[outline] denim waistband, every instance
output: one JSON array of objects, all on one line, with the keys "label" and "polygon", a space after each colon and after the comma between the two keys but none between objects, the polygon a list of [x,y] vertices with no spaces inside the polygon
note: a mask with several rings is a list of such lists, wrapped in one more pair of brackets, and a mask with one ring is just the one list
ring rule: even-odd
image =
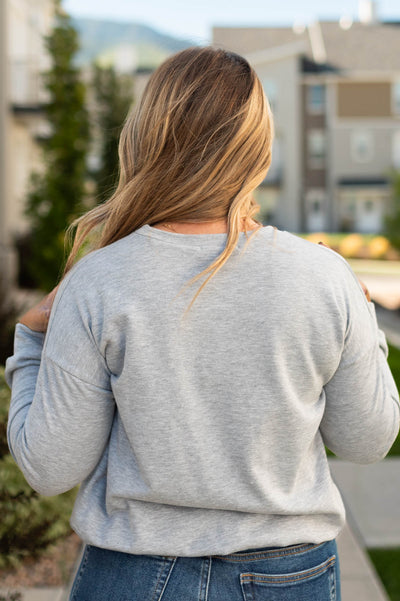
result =
[{"label": "denim waistband", "polygon": [[212,557],[228,561],[235,561],[235,562],[256,560],[263,559],[271,559],[286,556],[300,554],[320,547],[325,544],[329,543],[331,541],[327,541],[315,544],[313,543],[304,543],[293,545],[286,547],[270,547],[255,549],[248,549],[225,555],[217,555]]}]

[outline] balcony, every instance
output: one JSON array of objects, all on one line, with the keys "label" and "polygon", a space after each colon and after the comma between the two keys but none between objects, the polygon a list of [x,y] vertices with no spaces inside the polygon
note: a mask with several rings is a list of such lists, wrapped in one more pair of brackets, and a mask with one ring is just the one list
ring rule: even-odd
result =
[{"label": "balcony", "polygon": [[42,75],[39,67],[38,62],[30,60],[14,60],[10,62],[9,71],[9,79],[10,91],[9,95],[12,108],[15,113],[34,113],[41,112],[44,104],[46,104],[48,96],[47,92],[44,88]]}]

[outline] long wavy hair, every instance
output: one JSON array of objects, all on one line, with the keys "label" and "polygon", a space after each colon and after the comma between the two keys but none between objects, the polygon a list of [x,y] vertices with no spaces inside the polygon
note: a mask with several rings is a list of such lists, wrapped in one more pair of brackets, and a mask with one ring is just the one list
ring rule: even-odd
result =
[{"label": "long wavy hair", "polygon": [[[120,136],[119,147],[120,172],[118,186],[108,201],[93,208],[72,223],[68,231],[75,234],[73,244],[65,266],[64,275],[68,272],[81,252],[89,246],[90,250],[106,246],[130,234],[145,224],[154,225],[159,222],[200,222],[227,219],[227,244],[221,253],[207,268],[190,280],[189,284],[209,273],[189,305],[189,309],[205,285],[225,263],[236,246],[242,228],[259,209],[251,194],[265,177],[271,162],[271,149],[274,132],[272,113],[261,84],[255,72],[245,59],[237,54],[213,47],[191,47],[171,56],[153,73],[138,104],[127,117]],[[259,221],[254,233],[263,225]]]}]

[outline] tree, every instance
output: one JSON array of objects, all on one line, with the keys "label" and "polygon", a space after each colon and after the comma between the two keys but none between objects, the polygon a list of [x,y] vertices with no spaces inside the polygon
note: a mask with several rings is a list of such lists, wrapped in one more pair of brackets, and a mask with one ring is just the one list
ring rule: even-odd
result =
[{"label": "tree", "polygon": [[385,233],[392,246],[400,250],[400,171],[392,171],[391,175],[392,187],[392,210],[385,218]]},{"label": "tree", "polygon": [[113,66],[105,67],[93,64],[93,84],[97,108],[96,123],[100,136],[100,168],[95,172],[94,176],[96,183],[96,195],[98,201],[104,201],[111,196],[116,186],[118,175],[118,142],[124,119],[129,111],[133,101],[131,76],[118,74]]},{"label": "tree", "polygon": [[86,157],[89,141],[89,126],[88,115],[85,103],[85,86],[80,77],[80,73],[73,61],[79,46],[77,32],[73,27],[69,16],[63,11],[60,0],[55,0],[55,26],[45,41],[52,63],[50,70],[44,74],[44,82],[49,95],[49,101],[45,107],[45,114],[50,126],[50,134],[43,142],[44,161],[45,165],[44,172],[40,174],[36,173],[32,176],[27,202],[26,213],[31,223],[31,233],[29,239],[29,255],[26,260],[28,269],[37,286],[45,290],[50,290],[57,282],[61,274],[64,260],[64,233],[67,226],[83,209],[85,193]]}]

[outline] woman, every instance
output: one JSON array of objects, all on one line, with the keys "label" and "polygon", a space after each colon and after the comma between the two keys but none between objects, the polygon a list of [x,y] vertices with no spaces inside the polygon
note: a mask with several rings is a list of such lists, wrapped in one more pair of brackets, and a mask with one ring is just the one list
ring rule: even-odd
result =
[{"label": "woman", "polygon": [[[168,59],[152,76],[138,108],[126,121],[120,140],[120,181],[113,198],[80,218],[66,274],[57,290],[22,318],[16,328],[15,353],[7,362],[6,375],[12,391],[8,430],[9,447],[30,485],[42,495],[57,495],[81,483],[70,523],[86,544],[69,601],[177,601],[340,600],[340,582],[336,540],[346,518],[341,497],[330,475],[324,444],[342,458],[366,464],[383,459],[397,435],[399,422],[398,394],[386,360],[387,346],[383,333],[378,329],[374,309],[347,263],[332,251],[253,220],[258,208],[251,195],[266,175],[270,164],[273,127],[271,112],[256,73],[241,56],[210,47],[188,49]],[[81,248],[89,241],[95,249],[73,265]]]}]

